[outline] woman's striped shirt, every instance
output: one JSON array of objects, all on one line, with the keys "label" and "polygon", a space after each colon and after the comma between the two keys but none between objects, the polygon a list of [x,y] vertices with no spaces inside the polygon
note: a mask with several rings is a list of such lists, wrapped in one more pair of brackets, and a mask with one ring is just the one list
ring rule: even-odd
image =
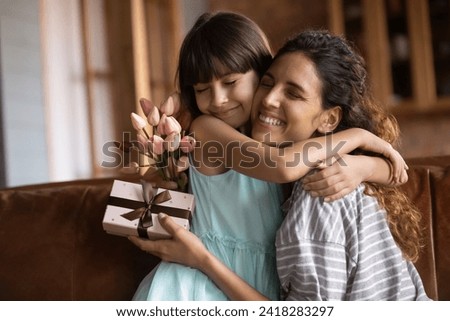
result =
[{"label": "woman's striped shirt", "polygon": [[343,198],[332,202],[325,202],[319,197],[313,197],[301,188],[301,180],[295,184],[291,197],[285,204],[287,212],[286,217],[276,237],[278,273],[286,300],[428,300],[419,275],[413,264],[404,259],[390,232],[385,216],[386,212],[379,208],[376,198],[364,194],[364,186],[360,185],[356,190]]}]

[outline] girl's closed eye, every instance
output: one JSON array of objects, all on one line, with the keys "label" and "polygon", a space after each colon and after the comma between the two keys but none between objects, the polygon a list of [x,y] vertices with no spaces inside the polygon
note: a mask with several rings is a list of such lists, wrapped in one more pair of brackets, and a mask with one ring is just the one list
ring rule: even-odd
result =
[{"label": "girl's closed eye", "polygon": [[233,85],[238,81],[236,80],[228,80],[230,81],[225,81],[224,84],[229,86]]},{"label": "girl's closed eye", "polygon": [[194,85],[193,87],[196,93],[201,93],[206,91],[210,88],[206,86],[202,86]]},{"label": "girl's closed eye", "polygon": [[239,74],[233,74],[226,76],[223,78],[222,79],[223,84],[230,86],[236,84],[240,78],[239,79]]}]

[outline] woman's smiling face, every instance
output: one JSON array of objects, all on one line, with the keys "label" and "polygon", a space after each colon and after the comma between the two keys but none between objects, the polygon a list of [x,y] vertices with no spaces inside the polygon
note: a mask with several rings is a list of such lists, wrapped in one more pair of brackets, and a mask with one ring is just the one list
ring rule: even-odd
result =
[{"label": "woman's smiling face", "polygon": [[295,52],[285,54],[276,58],[261,80],[253,101],[252,116],[252,137],[256,140],[272,145],[287,142],[297,142],[310,138],[316,131],[320,122],[320,116],[323,110],[321,95],[322,83],[317,74],[315,66],[311,60],[301,52]]}]

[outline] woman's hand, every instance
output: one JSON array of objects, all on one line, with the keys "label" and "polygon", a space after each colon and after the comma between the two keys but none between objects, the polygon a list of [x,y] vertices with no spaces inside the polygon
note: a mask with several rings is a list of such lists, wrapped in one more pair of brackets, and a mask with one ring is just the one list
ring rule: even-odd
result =
[{"label": "woman's hand", "polygon": [[134,236],[130,236],[127,238],[142,250],[159,257],[164,261],[175,262],[199,269],[210,254],[197,236],[175,223],[168,215],[160,213],[158,216],[161,226],[173,237],[170,239],[156,240],[154,241],[141,238]]},{"label": "woman's hand", "polygon": [[310,191],[311,195],[315,197],[319,196],[324,198],[327,203],[343,197],[352,191],[362,182],[366,179],[368,173],[366,171],[367,167],[361,166],[361,162],[357,158],[361,156],[344,155],[340,158],[333,162],[331,166],[326,167],[310,175],[305,176],[302,182],[305,190]]}]

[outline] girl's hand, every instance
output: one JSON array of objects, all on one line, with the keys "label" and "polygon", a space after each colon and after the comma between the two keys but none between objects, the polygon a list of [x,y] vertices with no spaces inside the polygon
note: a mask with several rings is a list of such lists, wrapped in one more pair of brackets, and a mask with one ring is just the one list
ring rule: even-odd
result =
[{"label": "girl's hand", "polygon": [[134,236],[129,236],[128,239],[142,250],[159,257],[164,261],[179,263],[198,269],[202,266],[202,262],[208,257],[209,253],[197,236],[176,224],[168,215],[160,213],[158,217],[160,223],[172,237],[171,239],[156,240],[154,241],[141,238]]},{"label": "girl's hand", "polygon": [[409,169],[405,161],[398,151],[393,148],[391,144],[387,142],[373,134],[367,131],[363,131],[367,134],[364,135],[362,149],[375,152],[381,154],[390,161],[391,167],[391,181],[394,185],[405,183],[407,180],[407,175],[406,170]]},{"label": "girl's hand", "polygon": [[159,257],[163,260],[183,264],[197,269],[205,273],[231,300],[267,300],[267,298],[253,288],[225,265],[213,255],[209,253],[201,241],[192,233],[179,226],[168,216],[160,213],[158,217],[161,224],[172,237],[173,239],[153,241],[139,238],[131,235],[128,239],[143,250]]},{"label": "girl's hand", "polygon": [[391,183],[395,185],[403,184],[407,182],[408,178],[407,171],[409,168],[405,161],[398,151],[396,150],[390,144],[383,154],[389,161],[389,163],[391,166]]},{"label": "girl's hand", "polygon": [[305,190],[311,191],[311,195],[324,197],[324,201],[333,201],[346,195],[356,188],[362,182],[370,182],[385,185],[395,186],[399,184],[407,182],[408,176],[404,168],[400,176],[400,182],[393,182],[391,173],[392,171],[392,165],[384,158],[361,155],[344,155],[339,159],[335,160],[329,167],[322,165],[321,170],[305,177],[302,182]]}]

